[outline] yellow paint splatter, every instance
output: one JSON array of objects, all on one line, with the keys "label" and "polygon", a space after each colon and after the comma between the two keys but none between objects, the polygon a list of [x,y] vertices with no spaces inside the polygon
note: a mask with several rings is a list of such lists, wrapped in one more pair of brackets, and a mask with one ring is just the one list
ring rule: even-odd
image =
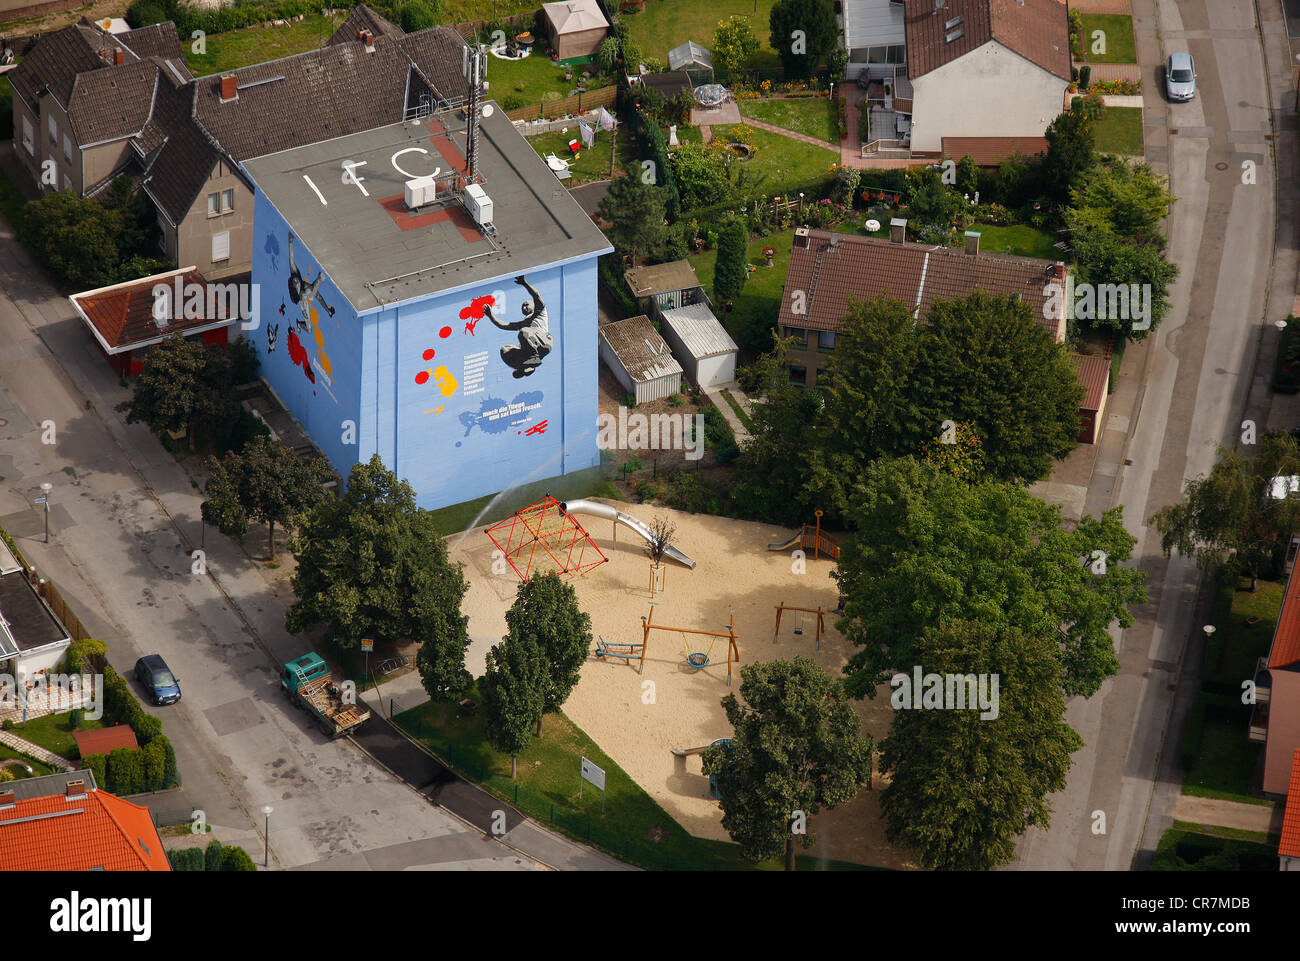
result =
[{"label": "yellow paint splatter", "polygon": [[313,326],[314,337],[318,350],[318,356],[321,367],[328,377],[332,377],[332,367],[329,359],[324,350],[324,336],[319,324],[318,312],[314,303],[309,310]]},{"label": "yellow paint splatter", "polygon": [[459,386],[458,382],[445,365],[439,365],[434,372],[434,381],[439,384],[442,394],[447,397],[452,397],[455,393]]}]

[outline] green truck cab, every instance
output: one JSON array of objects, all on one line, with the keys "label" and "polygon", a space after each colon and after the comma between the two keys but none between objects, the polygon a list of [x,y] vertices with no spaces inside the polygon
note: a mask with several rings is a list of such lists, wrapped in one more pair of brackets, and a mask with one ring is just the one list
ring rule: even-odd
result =
[{"label": "green truck cab", "polygon": [[344,691],[335,683],[323,658],[314,652],[310,652],[284,664],[280,673],[280,684],[292,703],[312,715],[324,733],[331,738],[348,734],[371,717],[370,710],[350,692],[350,698],[345,700]]}]

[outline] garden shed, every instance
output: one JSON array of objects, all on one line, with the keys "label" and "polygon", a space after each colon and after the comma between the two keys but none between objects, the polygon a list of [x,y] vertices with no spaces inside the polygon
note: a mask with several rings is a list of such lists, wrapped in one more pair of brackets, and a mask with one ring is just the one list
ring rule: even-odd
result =
[{"label": "garden shed", "polygon": [[542,8],[546,24],[546,32],[551,46],[560,62],[594,56],[601,42],[608,33],[609,23],[596,0],[564,0],[560,2],[545,3]]},{"label": "garden shed", "polygon": [[713,68],[710,50],[692,41],[688,41],[669,51],[668,60],[670,71],[684,70],[689,71],[706,71],[712,76]]},{"label": "garden shed", "polygon": [[661,316],[664,336],[682,365],[690,380],[701,388],[725,385],[734,381],[738,347],[706,304],[699,303],[662,311]]},{"label": "garden shed", "polygon": [[683,369],[675,358],[668,344],[644,314],[635,317],[603,325],[599,329],[600,342],[599,347],[600,357],[626,392],[634,395],[638,404],[667,397],[680,391]]}]

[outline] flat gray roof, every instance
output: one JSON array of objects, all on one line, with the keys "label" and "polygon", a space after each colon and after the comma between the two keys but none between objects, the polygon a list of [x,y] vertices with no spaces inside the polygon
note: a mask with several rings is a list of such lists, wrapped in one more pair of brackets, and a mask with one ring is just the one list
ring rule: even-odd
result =
[{"label": "flat gray roof", "polygon": [[[614,249],[610,243],[498,107],[480,125],[478,174],[494,208],[495,237],[482,234],[459,202],[437,203],[412,215],[404,206],[405,183],[412,178],[464,169],[465,121],[459,109],[248,160],[245,169],[358,312],[462,287]],[[343,163],[350,163],[358,184],[346,181]]]}]

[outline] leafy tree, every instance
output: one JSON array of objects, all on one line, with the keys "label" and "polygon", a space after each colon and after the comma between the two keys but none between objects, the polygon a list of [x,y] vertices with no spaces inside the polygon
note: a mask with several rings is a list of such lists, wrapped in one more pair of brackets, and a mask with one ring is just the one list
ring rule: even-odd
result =
[{"label": "leafy tree", "polygon": [[833,679],[810,658],[798,657],[792,661],[759,662],[742,667],[740,692],[744,705],[731,693],[721,703],[734,730],[730,745],[715,745],[704,753],[704,772],[715,777],[723,811],[722,823],[747,861],[758,862],[785,853],[785,870],[794,871],[796,832],[805,848],[815,840],[806,830],[806,821],[821,810],[852,800],[870,776],[872,741],[860,735],[861,722],[848,697],[842,681]]},{"label": "leafy tree", "polygon": [[1154,514],[1149,520],[1162,535],[1162,548],[1167,556],[1175,550],[1194,559],[1203,571],[1220,573],[1234,584],[1243,576],[1250,578],[1252,592],[1259,577],[1272,575],[1283,563],[1291,534],[1300,528],[1300,495],[1275,496],[1274,480],[1300,474],[1300,443],[1287,431],[1262,436],[1257,456],[1248,457],[1240,452],[1220,447],[1218,460],[1207,475],[1186,482],[1186,502],[1169,505]]},{"label": "leafy tree", "polygon": [[249,872],[257,870],[256,864],[242,847],[234,846],[228,846],[223,849],[221,871],[226,872]]},{"label": "leafy tree", "polygon": [[1111,158],[1088,170],[1071,192],[1071,208],[1094,208],[1104,214],[1111,228],[1122,237],[1131,238],[1140,243],[1154,241],[1163,246],[1165,238],[1159,227],[1161,221],[1168,213],[1173,200],[1168,188],[1168,178],[1158,174],[1145,163],[1134,164]]},{"label": "leafy tree", "polygon": [[1057,116],[1047,128],[1044,135],[1049,145],[1043,164],[1044,187],[1051,199],[1062,205],[1069,200],[1071,191],[1093,165],[1096,157],[1094,132],[1095,122],[1103,109],[1100,97],[1095,94],[1073,100],[1068,110]]},{"label": "leafy tree", "polygon": [[512,780],[517,777],[517,756],[531,744],[535,728],[539,728],[546,701],[546,664],[540,648],[528,639],[516,635],[513,630],[487,653],[485,674],[480,680],[485,719],[485,735],[493,750],[511,755]]},{"label": "leafy tree", "polygon": [[871,695],[890,669],[918,663],[917,644],[923,635],[949,618],[979,621],[999,628],[1011,627],[1054,642],[1062,665],[1064,694],[1089,696],[1119,668],[1108,627],[1133,623],[1130,605],[1145,602],[1144,573],[1125,566],[1136,540],[1122,525],[1122,508],[1114,508],[1098,518],[1084,517],[1073,531],[1062,529],[1060,508],[1045,503],[1018,486],[994,482],[970,484],[906,458],[871,463],[851,492],[849,519],[857,533],[843,546],[835,577],[846,603],[837,628],[860,649],[845,667],[850,691],[856,696]]},{"label": "leafy tree", "polygon": [[[580,608],[574,587],[552,571],[520,583],[515,601],[506,614],[509,641],[536,645],[543,663],[542,688],[544,713],[553,713],[559,710],[580,679],[580,669],[592,647],[590,617]],[[541,735],[541,715],[537,720],[537,734]]]},{"label": "leafy tree", "polygon": [[810,77],[839,41],[840,32],[831,0],[778,0],[773,6],[769,17],[770,43],[780,58],[785,75],[789,78]]},{"label": "leafy tree", "polygon": [[693,142],[686,142],[673,149],[672,168],[682,201],[688,209],[715,203],[726,196],[731,187],[728,175],[727,152],[720,148]]},{"label": "leafy tree", "polygon": [[916,404],[924,411],[929,433],[934,433],[946,419],[968,423],[983,441],[988,474],[1002,480],[1034,481],[1050,471],[1053,460],[1065,456],[1075,448],[1080,427],[1079,408],[1085,396],[1069,354],[1037,321],[1029,304],[1007,296],[994,296],[978,290],[960,299],[935,301],[926,316],[930,326],[918,328],[922,355],[913,389]]},{"label": "leafy tree", "polygon": [[759,48],[759,43],[746,17],[738,15],[733,15],[720,21],[715,29],[711,51],[712,59],[715,68],[728,73],[743,71],[749,67]]},{"label": "leafy tree", "polygon": [[204,430],[216,437],[225,437],[238,416],[239,406],[231,394],[231,360],[222,348],[187,339],[176,332],[152,348],[146,355],[142,372],[134,381],[132,399],[117,405],[118,410],[127,413],[127,423],[142,422],[155,432],[186,430],[192,447],[196,431]]},{"label": "leafy tree", "polygon": [[447,548],[429,512],[417,507],[411,486],[386,469],[377,454],[367,463],[354,465],[342,500],[326,499],[304,515],[290,544],[298,565],[291,581],[297,600],[286,613],[286,628],[295,635],[317,624],[326,624],[340,648],[355,648],[364,636],[382,642],[450,635],[463,639],[467,621],[459,609],[467,587],[460,565],[449,562]]},{"label": "leafy tree", "polygon": [[405,32],[410,33],[436,26],[440,23],[442,0],[405,0],[401,7],[400,14],[400,25]]},{"label": "leafy tree", "polygon": [[621,47],[618,39],[612,35],[607,35],[598,46],[596,56],[597,62],[603,71],[611,74],[617,70],[621,54]]},{"label": "leafy tree", "polygon": [[224,848],[219,840],[213,839],[204,851],[204,870],[211,872],[220,872],[222,864]]},{"label": "leafy tree", "polygon": [[116,240],[122,219],[93,199],[80,199],[70,190],[60,190],[28,203],[24,220],[20,227],[20,239],[63,284],[81,289],[95,288],[113,283],[120,258]]},{"label": "leafy tree", "polygon": [[953,422],[950,434],[943,430],[942,423],[938,433],[920,447],[921,460],[927,466],[946,472],[959,479],[967,481],[977,481],[986,478],[987,460],[980,435],[965,422]]},{"label": "leafy tree", "polygon": [[635,266],[638,255],[661,240],[664,228],[665,202],[662,192],[652,183],[642,182],[642,168],[636,163],[629,165],[626,176],[615,178],[598,207],[600,217],[611,225],[607,233],[620,254]]},{"label": "leafy tree", "polygon": [[964,155],[956,164],[956,189],[959,194],[971,196],[972,201],[979,188],[979,168],[974,158],[969,155]]},{"label": "leafy tree", "polygon": [[1064,788],[1072,754],[1083,742],[1062,719],[1065,708],[1060,665],[1053,642],[1044,635],[969,621],[950,620],[926,632],[915,647],[916,662],[928,673],[997,677],[996,718],[978,709],[897,710],[889,735],[881,744],[881,770],[891,778],[879,797],[890,841],[916,849],[923,867],[935,870],[988,870],[1009,862],[1015,857],[1015,838],[1032,826],[1048,827],[1051,809],[1046,796]]},{"label": "leafy tree", "polygon": [[1077,279],[1075,312],[1077,316],[1079,285],[1088,284],[1096,292],[1104,285],[1121,285],[1131,301],[1133,289],[1137,290],[1149,309],[1149,317],[1140,317],[1134,307],[1112,311],[1109,306],[1094,305],[1091,318],[1079,318],[1095,328],[1109,328],[1128,339],[1142,340],[1158,327],[1169,309],[1168,288],[1177,277],[1178,267],[1164,259],[1161,250],[1163,239],[1138,242],[1119,233],[1111,223],[1108,213],[1101,207],[1068,208],[1064,217],[1073,239]]},{"label": "leafy tree", "polygon": [[250,520],[269,525],[268,555],[275,558],[275,523],[287,527],[295,517],[323,500],[326,495],[321,485],[332,476],[328,465],[317,455],[301,457],[285,444],[263,435],[251,440],[241,452],[229,451],[222,461],[210,456],[208,463],[210,477],[205,489],[207,499],[201,504],[204,522],[216,525],[225,535],[241,537],[247,532]]},{"label": "leafy tree", "polygon": [[922,225],[946,228],[950,227],[960,199],[958,195],[942,182],[941,173],[930,167],[923,166],[909,169],[907,173],[907,185],[906,198],[910,219]]},{"label": "leafy tree", "polygon": [[737,218],[733,218],[724,223],[719,233],[717,257],[714,278],[714,294],[724,306],[738,299],[747,279],[747,260],[748,228],[746,222]]},{"label": "leafy tree", "polygon": [[632,37],[625,37],[621,43],[621,51],[625,68],[629,74],[636,74],[643,59],[643,53],[638,43]]}]

